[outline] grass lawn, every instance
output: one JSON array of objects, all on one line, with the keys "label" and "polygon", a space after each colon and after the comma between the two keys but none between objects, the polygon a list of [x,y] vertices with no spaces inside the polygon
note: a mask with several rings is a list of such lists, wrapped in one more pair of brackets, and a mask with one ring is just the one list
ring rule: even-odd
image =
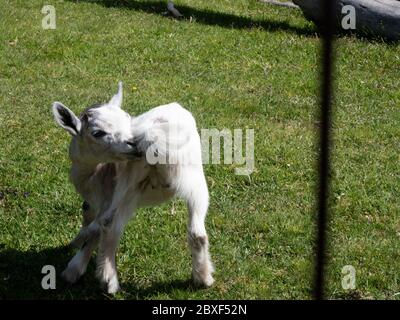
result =
[{"label": "grass lawn", "polygon": [[[43,1],[0,0],[0,223],[0,298],[123,299],[310,299],[312,279],[318,121],[318,53],[320,40],[313,25],[305,20],[300,11],[262,4],[254,0],[176,0],[175,4],[187,18],[178,21],[162,15],[166,1],[48,1],[56,7],[57,29],[44,31],[41,26]],[[192,112],[200,128],[255,128],[255,170],[250,177],[234,175],[234,165],[205,165],[211,199],[207,224],[211,245],[210,249],[216,268],[216,285],[210,289],[196,290],[190,283],[191,262],[186,242],[186,208],[179,199],[160,207],[140,210],[136,218],[129,223],[120,245],[117,261],[122,291],[114,297],[101,293],[94,275],[95,265],[93,260],[87,272],[75,286],[68,286],[58,277],[56,290],[43,290],[40,285],[43,265],[54,265],[59,275],[74,252],[66,246],[81,227],[81,200],[69,182],[68,134],[55,125],[51,111],[52,101],[61,101],[78,113],[90,104],[107,101],[116,90],[118,80],[124,81],[124,107],[130,114],[138,114],[160,104],[178,101]],[[400,88],[400,46],[368,41],[352,37],[343,37],[337,41],[337,62],[331,209],[333,214],[330,230],[330,263],[328,269],[328,298],[400,299]],[[356,290],[343,291],[341,268],[350,264],[356,268]]]}]

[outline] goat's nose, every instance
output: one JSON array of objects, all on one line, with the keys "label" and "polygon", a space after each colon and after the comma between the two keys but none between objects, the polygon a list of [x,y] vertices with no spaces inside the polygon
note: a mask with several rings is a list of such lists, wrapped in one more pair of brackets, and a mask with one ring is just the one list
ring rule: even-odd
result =
[{"label": "goat's nose", "polygon": [[126,143],[132,148],[130,152],[129,150],[129,154],[134,156],[136,157],[140,157],[142,156],[142,152],[140,152],[139,148],[138,150],[138,146],[137,141],[127,141]]},{"label": "goat's nose", "polygon": [[136,143],[131,141],[127,141],[126,143],[130,146],[132,147],[136,147]]}]

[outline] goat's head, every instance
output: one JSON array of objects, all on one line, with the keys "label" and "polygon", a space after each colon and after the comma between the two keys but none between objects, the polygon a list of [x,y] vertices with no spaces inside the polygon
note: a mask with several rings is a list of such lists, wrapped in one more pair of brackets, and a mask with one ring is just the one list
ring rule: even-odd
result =
[{"label": "goat's head", "polygon": [[137,137],[134,137],[131,128],[131,116],[121,109],[122,101],[122,82],[120,82],[118,92],[108,103],[104,104],[95,105],[87,109],[81,114],[79,118],[68,108],[58,101],[53,104],[53,111],[56,122],[71,134],[73,138],[72,142],[73,152],[72,157],[78,157],[84,160],[99,162],[109,162],[129,160],[135,159],[141,156],[137,148]]}]

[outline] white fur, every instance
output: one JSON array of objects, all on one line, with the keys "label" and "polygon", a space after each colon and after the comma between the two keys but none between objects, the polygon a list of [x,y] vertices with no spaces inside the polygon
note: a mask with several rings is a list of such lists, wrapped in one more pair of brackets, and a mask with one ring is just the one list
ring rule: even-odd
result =
[{"label": "white fur", "polygon": [[[144,206],[154,206],[177,196],[185,200],[189,211],[188,228],[188,241],[192,255],[192,276],[195,283],[204,286],[211,286],[214,281],[212,277],[213,268],[208,250],[208,239],[204,223],[208,207],[208,190],[202,166],[200,138],[198,134],[195,121],[191,113],[177,103],[173,103],[157,107],[137,117],[131,117],[121,109],[122,99],[122,84],[120,83],[118,92],[108,103],[94,109],[90,109],[78,119],[71,111],[60,103],[54,103],[53,110],[56,121],[73,136],[70,148],[70,157],[72,161],[71,179],[77,190],[89,205],[89,209],[84,214],[84,224],[73,243],[80,248],[63,273],[64,279],[74,283],[85,271],[92,252],[99,243],[97,275],[110,294],[116,292],[119,287],[115,262],[116,249],[125,225],[137,209]],[[105,136],[93,137],[99,130],[104,132]],[[154,161],[167,157],[167,163]]]}]

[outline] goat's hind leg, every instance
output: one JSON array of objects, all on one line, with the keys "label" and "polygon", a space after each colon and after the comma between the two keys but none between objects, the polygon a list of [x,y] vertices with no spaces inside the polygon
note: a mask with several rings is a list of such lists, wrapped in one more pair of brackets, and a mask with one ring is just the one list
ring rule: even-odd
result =
[{"label": "goat's hind leg", "polygon": [[188,229],[188,242],[191,250],[192,258],[192,274],[193,280],[196,285],[208,287],[212,285],[214,281],[212,274],[214,271],[209,252],[209,245],[208,238],[205,227],[205,222],[208,206],[208,191],[204,175],[199,170],[190,174],[190,180],[183,184],[183,195],[187,202],[189,214]]},{"label": "goat's hind leg", "polygon": [[82,205],[82,214],[83,218],[82,222],[82,226],[79,232],[74,239],[70,242],[70,246],[74,247],[75,248],[81,248],[89,236],[88,231],[88,227],[94,220],[96,216],[95,211],[92,209],[87,201],[84,201]]}]

